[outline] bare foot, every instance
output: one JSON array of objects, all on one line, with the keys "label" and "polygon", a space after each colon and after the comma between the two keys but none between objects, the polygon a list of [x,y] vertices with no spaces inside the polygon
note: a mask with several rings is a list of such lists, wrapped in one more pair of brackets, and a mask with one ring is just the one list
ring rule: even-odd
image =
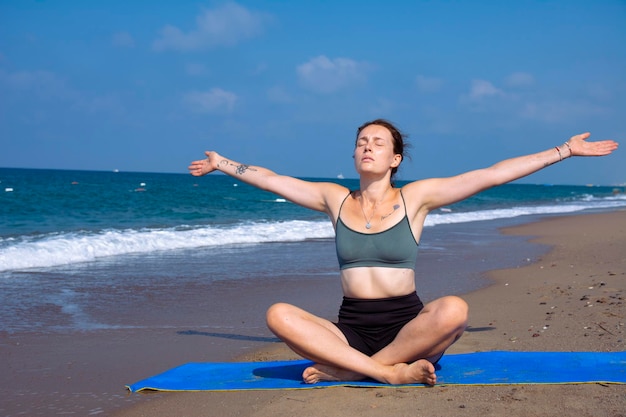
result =
[{"label": "bare foot", "polygon": [[429,360],[421,359],[410,364],[400,363],[393,366],[391,375],[387,379],[389,384],[401,384],[424,383],[430,385],[436,385],[436,377],[434,365]]},{"label": "bare foot", "polygon": [[304,382],[307,383],[312,384],[323,381],[357,381],[365,378],[363,375],[347,370],[326,365],[318,364],[317,363],[307,368],[303,371],[302,377]]}]

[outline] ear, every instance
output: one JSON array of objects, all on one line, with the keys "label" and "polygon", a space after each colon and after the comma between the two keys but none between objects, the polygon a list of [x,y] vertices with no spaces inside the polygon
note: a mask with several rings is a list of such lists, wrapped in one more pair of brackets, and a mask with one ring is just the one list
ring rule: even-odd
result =
[{"label": "ear", "polygon": [[391,166],[393,168],[395,168],[399,166],[403,159],[401,154],[395,154]]}]

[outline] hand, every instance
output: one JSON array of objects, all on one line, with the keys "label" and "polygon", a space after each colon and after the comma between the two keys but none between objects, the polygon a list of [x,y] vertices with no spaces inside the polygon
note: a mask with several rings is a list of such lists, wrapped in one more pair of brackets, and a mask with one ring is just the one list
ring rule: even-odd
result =
[{"label": "hand", "polygon": [[216,162],[218,158],[218,153],[210,151],[206,151],[205,153],[207,157],[206,159],[199,160],[191,162],[190,166],[188,168],[191,175],[196,176],[202,176],[212,172],[216,170],[212,162]]},{"label": "hand", "polygon": [[[566,143],[568,143],[571,154],[570,156],[601,156],[608,155],[618,148],[618,143],[612,140],[606,140],[594,142],[588,142],[585,140],[591,136],[589,132],[577,135],[570,138]],[[566,144],[560,149],[567,148]]]}]

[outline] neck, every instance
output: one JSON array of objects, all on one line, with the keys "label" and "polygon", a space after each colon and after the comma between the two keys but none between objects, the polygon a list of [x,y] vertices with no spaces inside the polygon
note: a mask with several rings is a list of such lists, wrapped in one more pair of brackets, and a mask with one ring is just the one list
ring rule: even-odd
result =
[{"label": "neck", "polygon": [[381,202],[388,192],[393,188],[388,178],[384,178],[384,179],[376,181],[367,181],[361,178],[360,185],[360,190],[361,196],[363,200],[368,201],[373,205]]},{"label": "neck", "polygon": [[[365,228],[369,230],[372,228],[372,221],[379,205],[383,203],[384,199],[388,196],[388,192],[394,187],[388,182],[380,182],[375,184],[369,184],[367,188],[360,190],[359,203],[365,222]],[[380,221],[384,220],[385,217],[381,217]],[[371,213],[370,214],[366,213],[366,210]]]}]

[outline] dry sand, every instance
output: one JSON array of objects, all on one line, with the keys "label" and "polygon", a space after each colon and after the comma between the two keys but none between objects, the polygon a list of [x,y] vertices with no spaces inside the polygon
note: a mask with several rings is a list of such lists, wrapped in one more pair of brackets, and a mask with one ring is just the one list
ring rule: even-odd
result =
[{"label": "dry sand", "polygon": [[[625,349],[626,295],[626,210],[608,213],[591,214],[554,218],[508,229],[503,232],[527,236],[534,241],[550,246],[551,250],[535,262],[524,267],[489,272],[494,285],[463,296],[470,305],[470,326],[462,339],[450,349],[451,353],[499,350],[534,351],[621,351]],[[146,400],[120,411],[119,416],[273,416],[458,416],[480,417],[509,415],[520,416],[626,416],[626,385],[583,384],[577,385],[438,386],[427,388],[335,388],[289,391],[257,391],[156,394],[139,394]],[[239,359],[244,360],[280,360],[298,358],[281,343]]]}]

